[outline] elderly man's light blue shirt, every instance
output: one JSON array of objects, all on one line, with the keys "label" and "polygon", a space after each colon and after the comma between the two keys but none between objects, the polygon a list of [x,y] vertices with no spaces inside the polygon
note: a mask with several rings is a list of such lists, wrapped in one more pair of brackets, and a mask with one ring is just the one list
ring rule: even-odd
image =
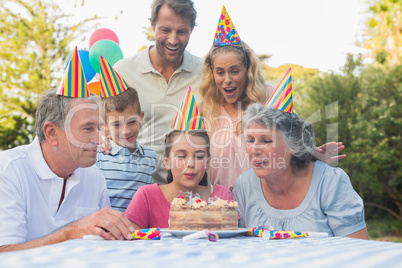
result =
[{"label": "elderly man's light blue shirt", "polygon": [[110,154],[102,153],[98,151],[96,164],[100,169],[105,177],[107,184],[108,191],[110,199],[111,207],[116,210],[124,212],[129,204],[134,195],[140,186],[152,183],[151,182],[152,174],[154,170],[156,162],[156,153],[151,149],[145,146],[140,146],[137,141],[135,151],[131,154],[128,148],[122,147],[111,141],[112,148]]},{"label": "elderly man's light blue shirt", "polygon": [[363,202],[359,195],[354,191],[348,176],[342,169],[332,167],[320,161],[316,161],[314,167],[311,183],[308,191],[302,203],[296,209],[281,210],[271,207],[264,197],[261,186],[261,179],[256,176],[253,169],[248,170],[240,175],[236,183],[234,190],[234,197],[239,203],[240,226],[250,228],[263,225],[270,226],[277,230],[299,231],[306,232],[325,232],[332,236],[345,236],[358,231],[366,227],[364,219],[364,209]]}]

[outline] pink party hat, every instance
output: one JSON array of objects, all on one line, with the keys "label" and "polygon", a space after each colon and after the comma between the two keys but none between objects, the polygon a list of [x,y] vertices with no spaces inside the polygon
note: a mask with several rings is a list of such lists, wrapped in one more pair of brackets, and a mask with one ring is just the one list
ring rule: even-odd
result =
[{"label": "pink party hat", "polygon": [[265,107],[272,108],[270,107],[275,107],[283,111],[288,113],[292,113],[293,104],[292,99],[292,82],[291,69],[290,67],[280,82],[267,102],[266,101]]},{"label": "pink party hat", "polygon": [[241,42],[240,37],[231,20],[225,8],[225,6],[223,6],[221,14],[219,20],[213,44],[219,46],[223,46],[228,45],[237,44]]},{"label": "pink party hat", "polygon": [[173,129],[186,131],[191,130],[203,130],[205,129],[201,114],[198,108],[192,91],[190,87],[189,88],[181,105],[179,112],[177,113],[176,117],[172,126]]},{"label": "pink party hat", "polygon": [[115,96],[123,92],[129,87],[123,78],[120,77],[120,76],[105,59],[101,56],[100,57],[100,95],[103,99],[104,98]]},{"label": "pink party hat", "polygon": [[63,78],[59,85],[57,90],[57,94],[59,95],[76,98],[84,98],[89,96],[89,92],[84,72],[79,56],[78,52],[77,47],[75,47],[71,60],[66,70]]}]

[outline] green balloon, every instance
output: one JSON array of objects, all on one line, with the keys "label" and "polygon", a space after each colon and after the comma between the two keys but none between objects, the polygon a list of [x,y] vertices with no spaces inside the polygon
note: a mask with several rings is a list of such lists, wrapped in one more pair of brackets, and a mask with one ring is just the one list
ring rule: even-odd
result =
[{"label": "green balloon", "polygon": [[89,51],[89,57],[90,63],[93,69],[98,73],[100,73],[100,56],[103,56],[109,64],[113,66],[116,62],[123,58],[123,54],[121,49],[119,45],[113,41],[109,40],[100,40],[95,43],[92,46]]}]

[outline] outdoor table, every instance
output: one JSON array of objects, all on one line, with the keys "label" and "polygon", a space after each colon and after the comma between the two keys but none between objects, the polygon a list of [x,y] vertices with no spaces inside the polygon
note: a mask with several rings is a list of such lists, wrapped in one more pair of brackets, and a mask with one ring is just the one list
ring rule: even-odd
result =
[{"label": "outdoor table", "polygon": [[89,240],[78,239],[52,245],[20,251],[0,253],[0,267],[89,267],[93,268],[106,267],[184,267],[188,268],[199,267],[220,267],[326,267],[402,267],[402,243],[398,243],[356,239],[344,237],[307,238],[276,240],[265,240],[259,237],[237,236],[230,238],[222,238],[215,242],[211,242],[206,239],[199,239],[186,241],[168,234],[163,234],[161,240],[139,240],[123,241]]}]

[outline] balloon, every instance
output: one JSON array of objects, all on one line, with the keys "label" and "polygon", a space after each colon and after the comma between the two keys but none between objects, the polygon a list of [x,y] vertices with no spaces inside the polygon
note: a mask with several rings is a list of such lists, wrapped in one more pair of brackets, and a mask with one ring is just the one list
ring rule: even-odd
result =
[{"label": "balloon", "polygon": [[98,96],[100,96],[100,88],[101,90],[100,82],[96,81],[94,82],[92,82],[88,84],[88,89],[90,93],[93,93],[97,95]]},{"label": "balloon", "polygon": [[90,63],[93,69],[98,73],[100,72],[100,56],[103,56],[109,64],[113,66],[116,62],[123,58],[123,54],[121,49],[118,44],[113,41],[109,40],[102,40],[98,41],[90,48],[89,53],[89,57]]},{"label": "balloon", "polygon": [[107,28],[101,28],[92,33],[89,40],[89,47],[91,48],[94,43],[101,40],[109,40],[113,41],[118,44],[119,44],[119,40],[116,34],[111,30]]},{"label": "balloon", "polygon": [[[90,63],[89,56],[89,52],[85,50],[78,50],[78,52],[84,72],[85,77],[87,82],[91,80],[92,80],[96,73],[94,69],[92,67]],[[71,52],[68,56],[66,62],[66,69],[72,58],[72,53],[74,52]]]}]

